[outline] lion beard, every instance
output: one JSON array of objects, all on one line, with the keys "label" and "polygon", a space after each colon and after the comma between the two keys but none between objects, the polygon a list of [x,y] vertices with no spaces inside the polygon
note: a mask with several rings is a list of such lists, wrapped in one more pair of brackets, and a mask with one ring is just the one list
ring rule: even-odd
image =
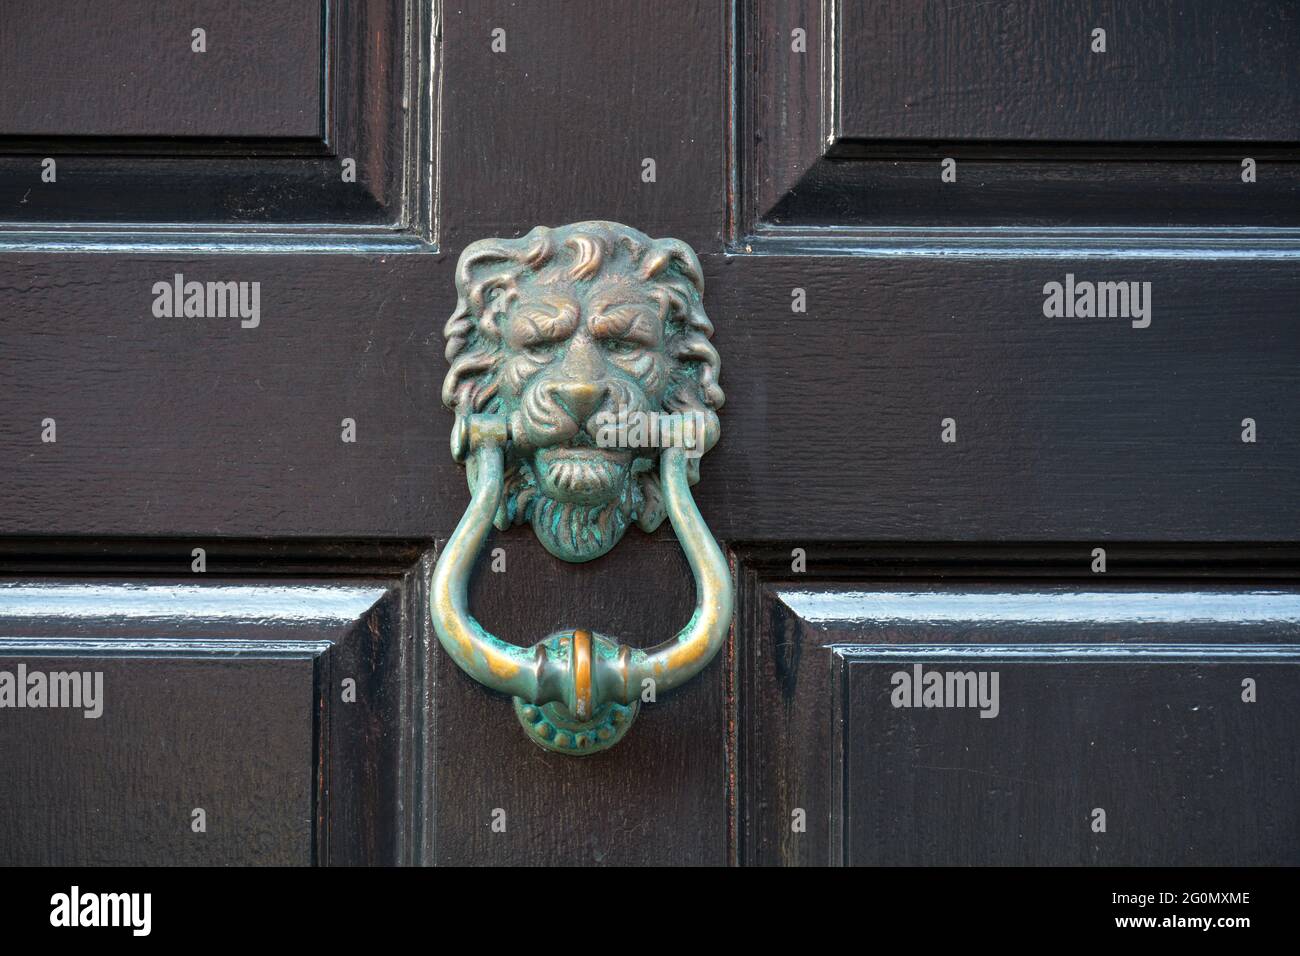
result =
[{"label": "lion beard", "polygon": [[648,533],[656,529],[665,516],[657,476],[650,461],[637,458],[624,472],[618,493],[607,503],[591,504],[562,501],[547,495],[540,486],[532,460],[518,460],[506,473],[504,499],[495,523],[502,531],[512,525],[531,523],[535,533],[549,553],[566,560],[580,562],[590,561],[607,553],[621,538],[629,526],[635,523]]}]

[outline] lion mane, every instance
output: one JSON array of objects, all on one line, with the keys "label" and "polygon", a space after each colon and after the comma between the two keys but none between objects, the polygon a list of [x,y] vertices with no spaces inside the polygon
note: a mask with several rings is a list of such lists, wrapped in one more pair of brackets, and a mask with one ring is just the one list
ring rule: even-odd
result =
[{"label": "lion mane", "polygon": [[[725,399],[718,382],[721,360],[710,341],[714,329],[702,306],[703,277],[698,258],[688,245],[676,239],[653,239],[634,229],[613,222],[591,221],[556,228],[538,227],[517,239],[487,239],[474,242],[461,253],[456,272],[457,306],[444,327],[445,357],[451,365],[443,383],[442,402],[459,417],[477,413],[509,414],[500,373],[503,362],[503,324],[523,282],[533,277],[543,281],[555,270],[570,282],[593,280],[609,269],[641,281],[647,294],[658,304],[670,374],[662,405],[663,411],[699,414],[705,423],[702,452],[712,447],[719,435],[718,411]],[[627,522],[635,520],[643,530],[653,531],[664,518],[656,468],[643,459],[635,468],[624,500],[598,514],[585,509],[563,516],[571,523],[573,535],[594,534],[608,541],[601,553],[620,537]],[[494,522],[500,530],[531,520],[535,508],[548,506],[539,499],[532,470],[523,460],[506,460],[506,494]],[[699,480],[697,456],[689,461],[689,481]]]}]

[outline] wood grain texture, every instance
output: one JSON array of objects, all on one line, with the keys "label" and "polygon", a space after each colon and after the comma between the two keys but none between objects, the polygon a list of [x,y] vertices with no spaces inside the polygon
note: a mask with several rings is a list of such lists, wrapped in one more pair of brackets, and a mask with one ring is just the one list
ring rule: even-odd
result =
[{"label": "wood grain texture", "polygon": [[[0,11],[0,62],[5,62],[4,96],[0,98],[0,136],[320,138],[323,130],[323,4],[318,0],[299,0],[273,5],[247,0],[181,0],[160,4],[144,0],[103,0],[90,6],[73,0],[9,0]],[[193,52],[191,34],[196,27],[206,30],[206,52]]]},{"label": "wood grain texture", "polygon": [[[1274,147],[1247,148],[1262,172],[1256,183],[1242,183],[1242,150],[1188,151],[1158,147],[1116,153],[1108,149],[992,147],[962,143],[899,148],[891,144],[850,144],[838,142],[828,158],[815,161],[766,214],[759,232],[814,228],[851,234],[858,229],[894,229],[920,239],[923,230],[944,227],[978,233],[1010,228],[1049,227],[1053,230],[1115,228],[1133,235],[1152,228],[1219,229],[1238,227],[1293,229],[1300,223],[1300,174],[1292,152]],[[942,160],[956,160],[956,183],[941,182]]]},{"label": "wood grain texture", "polygon": [[[890,706],[891,675],[913,667],[912,661],[849,662],[845,676],[845,775],[843,861],[846,865],[1086,865],[1119,866],[1295,865],[1300,859],[1300,828],[1293,810],[1300,788],[1300,766],[1289,744],[1300,708],[1295,691],[1300,658],[1205,663],[1191,653],[1181,661],[1092,663],[985,659],[942,662],[944,670],[998,672],[1001,710],[993,720],[968,710],[907,711]],[[1265,708],[1241,702],[1243,674],[1252,675],[1276,694]],[[1106,811],[1105,833],[1091,830],[1096,808]]]},{"label": "wood grain texture", "polygon": [[[698,492],[706,515],[729,539],[920,540],[1288,540],[1296,535],[1294,502],[1300,490],[1294,464],[1300,425],[1295,376],[1300,350],[1292,306],[1300,290],[1292,262],[1265,260],[1008,258],[1003,259],[735,257],[710,276],[727,399],[722,443],[702,465],[710,479]],[[1043,316],[1043,285],[1067,275],[1152,282],[1152,327],[1135,330],[1125,319],[1048,319]],[[1269,447],[1241,443],[1241,422],[1246,416],[1277,423]],[[807,291],[807,314],[789,312],[793,288]],[[948,416],[957,421],[957,443],[941,442],[941,422]]]},{"label": "wood grain texture", "polygon": [[[960,192],[941,193],[925,174],[936,144],[827,137],[821,12],[846,4],[442,3],[421,2],[336,4],[325,142],[309,156],[300,142],[114,141],[114,156],[71,128],[49,139],[0,143],[0,217],[12,226],[0,254],[0,575],[36,589],[25,611],[0,601],[0,668],[18,658],[102,664],[131,701],[96,722],[32,712],[0,726],[0,752],[20,751],[19,772],[0,776],[0,857],[24,861],[434,863],[514,866],[870,862],[1296,861],[1294,725],[1293,662],[1258,659],[1278,703],[1253,720],[1199,697],[1226,665],[1197,646],[1295,644],[1295,616],[1196,623],[1187,594],[1296,586],[1300,488],[1296,255],[1288,243],[1241,230],[1166,246],[1138,225],[1294,225],[1293,155],[1275,142],[1255,193],[1213,184],[1234,157],[1209,129],[1250,88],[1211,90],[1204,117],[1124,101],[1125,117],[1055,116],[1060,77],[1044,73],[1026,93],[1046,119],[1113,136],[1114,142],[1004,141],[1013,118],[993,116],[969,133]],[[469,242],[590,217],[689,241],[701,255],[727,402],[695,498],[737,564],[741,607],[727,652],[688,685],[644,708],[629,736],[610,751],[576,760],[530,744],[506,700],[470,680],[441,652],[429,622],[427,576],[468,501],[464,471],[448,455],[442,326],[454,307],[455,257]],[[644,648],[680,629],[694,605],[689,569],[667,526],[581,566],[553,560],[525,528],[492,535],[508,569],[477,568],[470,607],[490,631],[525,646],[558,629],[591,628]],[[1007,719],[997,727],[886,725],[877,705],[878,664],[827,651],[829,643],[1038,643],[1133,644],[1163,636],[1192,647],[1179,664],[1009,663]],[[1043,285],[1065,278],[1152,283],[1152,323],[1043,317]],[[181,273],[189,280],[259,282],[261,320],[154,318],[152,285]],[[1108,619],[1103,596],[1090,619],[1051,623],[1062,593],[1100,591],[1085,569],[1095,545],[1110,552],[1109,592],[1144,589],[1185,612],[1163,629]],[[1116,826],[1145,829],[1116,849],[1054,834],[1109,766]],[[185,577],[192,547],[206,547],[224,617],[205,594],[177,590],[161,617],[122,615],[123,594]],[[993,110],[997,84],[976,83],[997,51],[936,27],[919,41],[973,55],[938,75]],[[348,252],[238,253],[239,242],[268,232],[321,241],[347,227]],[[215,794],[208,843],[196,848],[175,809],[196,789]],[[1032,619],[976,618],[1013,589],[1053,593]],[[28,177],[48,142],[63,142],[59,192],[30,197]],[[1118,76],[1083,65],[1063,96],[1118,95]],[[1260,10],[1250,3],[1170,22],[1167,34],[1200,49],[1186,30]],[[89,220],[153,243],[92,253]],[[1295,115],[1251,110],[1229,132],[1264,137]],[[15,247],[20,231],[64,228],[71,252]],[[737,197],[729,196],[729,78],[738,84]],[[983,244],[898,238],[905,229],[980,229]],[[1248,35],[1221,29],[1210,82],[1232,85],[1222,71]],[[1001,4],[950,8],[948,27],[1017,15]],[[743,254],[750,229],[794,235],[780,254]],[[967,618],[938,619],[936,594],[973,594]],[[1138,148],[1130,134],[1179,124],[1185,141]],[[358,157],[359,189],[339,194],[338,157]],[[872,80],[873,61],[847,57],[846,91]],[[1108,734],[1105,766],[1080,743],[1091,725]],[[417,236],[423,255],[383,254],[379,241]],[[880,595],[892,589],[919,596],[889,621]],[[54,590],[88,588],[79,614],[60,609]],[[1184,64],[1181,53],[1142,66],[1150,82]],[[899,231],[893,246],[860,241],[874,222]],[[1294,83],[1267,75],[1263,99],[1285,102]],[[808,550],[809,574],[790,581],[790,549]],[[1033,65],[1036,47],[1017,33],[1015,69]],[[787,54],[794,26],[808,29],[809,55]],[[1117,228],[1076,241],[1064,232],[1101,222]],[[838,606],[818,617],[804,605],[814,591]],[[806,835],[789,830],[791,808],[809,810]],[[358,679],[358,704],[339,700],[345,676]],[[957,443],[940,441],[943,418],[957,419]],[[1244,417],[1257,421],[1258,442],[1240,441]],[[44,418],[56,419],[58,442],[41,442]],[[642,182],[642,159],[656,160],[656,183]],[[805,290],[807,313],[791,312],[793,289]]]},{"label": "wood grain texture", "polygon": [[[1031,540],[1282,541],[1296,538],[1300,409],[1294,401],[1300,342],[1294,328],[1297,274],[1289,259],[1104,258],[763,257],[707,257],[706,303],[723,360],[723,438],[705,460],[697,497],[709,525],[723,540]],[[444,370],[440,327],[454,305],[450,257],[235,257],[183,259],[6,256],[0,259],[0,324],[6,373],[0,381],[0,516],[9,534],[432,539],[450,534],[467,500],[463,472],[445,451],[451,421],[437,397]],[[245,331],[236,320],[153,319],[150,286],[177,271],[191,278],[261,281],[263,322]],[[1046,319],[1042,287],[1069,272],[1085,278],[1152,282],[1152,326],[1136,330],[1124,319]],[[791,289],[807,291],[808,313],[790,313]],[[959,423],[956,445],[939,441],[945,416]],[[46,416],[58,422],[57,444],[39,440]],[[340,441],[345,416],[357,420],[357,444]],[[1259,442],[1240,441],[1245,417],[1258,422]]]},{"label": "wood grain texture", "polygon": [[[839,133],[848,139],[1186,143],[1193,142],[1300,142],[1300,76],[1294,66],[1300,43],[1300,22],[1286,6],[1262,0],[1226,4],[1143,0],[1037,0],[972,4],[945,0],[877,0],[839,3],[838,35],[842,58]],[[1106,31],[1106,52],[1092,52],[1092,31],[1100,27]]]},{"label": "wood grain texture", "polygon": [[[803,230],[845,234],[885,232],[914,242],[936,227],[977,234],[1012,228],[1294,228],[1300,221],[1300,171],[1295,163],[1300,130],[1295,119],[1300,83],[1290,65],[1300,25],[1274,4],[1064,3],[1048,0],[1025,3],[874,2],[819,5],[787,0],[779,4],[737,5],[739,119],[735,161],[738,177],[735,242],[743,248],[750,238]],[[1108,29],[1107,53],[1090,52],[1091,30]],[[1255,182],[1242,183],[1242,159],[1257,162]],[[807,51],[791,50],[794,29],[807,31]],[[941,161],[955,160],[955,180],[943,181]]]},{"label": "wood grain texture", "polygon": [[[835,17],[825,18],[820,0],[788,0],[782,3],[736,4],[735,22],[737,111],[734,165],[738,173],[738,193],[733,199],[736,232],[728,238],[738,240],[751,233],[769,212],[788,199],[801,179],[825,155],[832,132],[827,98],[831,58],[823,37],[830,33]],[[804,30],[805,50],[797,53],[792,48],[794,29]]]},{"label": "wood grain texture", "polygon": [[[1300,633],[1294,584],[1245,587],[1083,581],[1031,584],[925,580],[919,566],[905,584],[818,581],[828,566],[845,573],[851,565],[818,560],[808,577],[747,567],[742,590],[739,703],[740,860],[751,864],[1112,865],[1294,864],[1300,857],[1300,837],[1292,812],[1300,770],[1287,740],[1295,706],[1296,638]],[[892,675],[917,663],[934,670],[998,670],[1000,713],[990,720],[969,709],[894,709]],[[1275,694],[1267,708],[1241,702],[1242,676],[1251,676]],[[1092,809],[1107,810],[1107,833],[1091,832]],[[796,808],[806,811],[806,832],[790,826]],[[982,573],[996,572],[997,559],[986,557]],[[951,645],[970,645],[964,657]]]},{"label": "wood grain texture", "polygon": [[[0,729],[7,766],[4,808],[0,813],[0,845],[6,865],[308,865],[313,858],[313,667],[310,659],[260,661],[104,660],[83,656],[0,658],[0,669],[14,672],[20,659],[29,669],[102,672],[107,700],[103,717],[92,721],[76,711],[6,710]],[[194,833],[191,828],[193,809],[205,810],[207,833]]]},{"label": "wood grain texture", "polygon": [[[443,243],[456,249],[485,236],[518,236],[536,225],[560,225],[590,218],[628,223],[655,237],[674,236],[704,252],[719,248],[724,218],[724,39],[725,7],[711,1],[629,5],[608,0],[580,3],[548,2],[522,4],[493,2],[443,6]],[[642,160],[655,159],[656,182],[642,182]],[[505,30],[506,52],[491,51],[494,29]]]},{"label": "wood grain texture", "polygon": [[[224,248],[267,242],[266,231],[274,229],[323,242],[338,234],[356,241],[410,236],[415,249],[432,237],[435,99],[431,49],[420,39],[432,33],[432,0],[361,0],[340,4],[298,0],[272,8],[263,5],[184,4],[175,9],[125,0],[106,41],[97,35],[101,15],[76,17],[74,4],[51,4],[44,16],[74,17],[67,32],[75,39],[90,30],[108,52],[92,59],[116,56],[145,77],[105,86],[104,95],[136,97],[131,108],[105,109],[95,96],[64,105],[38,97],[30,102],[47,105],[51,115],[36,133],[0,135],[0,240],[32,239],[29,229],[49,229],[42,241],[72,244],[116,240],[125,252],[144,235],[166,244]],[[200,86],[165,79],[176,68],[169,58],[136,58],[121,49],[127,41],[153,44],[156,30],[190,22],[190,9],[214,13],[213,28],[232,17],[229,27],[268,60],[213,71]],[[313,127],[274,129],[277,99],[294,96],[295,56],[311,69]],[[209,54],[189,53],[189,26],[183,27],[183,57],[229,64],[237,53],[213,36]],[[62,62],[25,51],[16,58],[28,72],[61,71]],[[22,23],[23,38],[39,28],[42,17],[20,21],[0,12],[0,22]],[[57,181],[42,182],[42,158],[57,161]],[[355,180],[344,181],[343,160],[355,160]],[[86,125],[79,110],[91,111],[105,129]],[[55,51],[63,34],[55,31],[45,45]],[[135,113],[149,113],[149,123],[132,123]],[[76,71],[63,70],[64,83],[75,83]],[[246,130],[226,125],[246,116]]]},{"label": "wood grain texture", "polygon": [[[412,712],[417,649],[401,582],[374,580],[178,580],[135,574],[128,581],[36,579],[0,583],[0,671],[101,672],[102,714],[88,719],[79,709],[3,709],[0,721],[0,746],[10,769],[0,781],[0,858],[8,865],[106,865],[390,864],[413,861],[420,803],[410,771],[423,721]],[[206,811],[206,833],[191,830],[193,809]],[[342,699],[346,679],[356,683],[355,702]]]},{"label": "wood grain texture", "polygon": [[[627,736],[610,750],[580,758],[544,751],[525,736],[507,697],[493,694],[461,672],[446,654],[436,653],[433,674],[435,746],[433,785],[436,814],[433,860],[442,865],[722,865],[728,861],[727,711],[725,663],[720,659],[684,687],[645,704]],[[633,646],[649,646],[668,638],[688,621],[695,603],[690,571],[674,540],[629,540],[596,563],[569,566],[546,554],[530,532],[520,530],[491,536],[484,549],[505,548],[506,572],[493,574],[481,560],[470,594],[470,606],[489,632],[526,646],[557,630],[583,627],[614,636]],[[505,810],[505,832],[492,830],[493,810]]]}]

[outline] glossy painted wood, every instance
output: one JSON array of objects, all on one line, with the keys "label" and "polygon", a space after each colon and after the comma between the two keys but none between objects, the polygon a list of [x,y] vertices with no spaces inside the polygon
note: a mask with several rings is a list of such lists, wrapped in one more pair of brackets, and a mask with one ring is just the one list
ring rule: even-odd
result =
[{"label": "glossy painted wood", "polygon": [[[490,693],[459,669],[445,653],[436,653],[433,664],[433,804],[435,815],[431,859],[442,865],[722,865],[728,861],[729,801],[727,738],[727,664],[721,659],[682,688],[643,705],[632,731],[612,749],[579,759],[542,750],[521,732],[508,697]],[[615,635],[632,646],[649,647],[683,627],[695,604],[689,568],[672,536],[648,540],[634,529],[613,552],[590,564],[570,565],[548,555],[527,528],[492,535],[485,548],[504,548],[506,571],[497,574],[482,565],[470,587],[470,603],[483,626],[504,639],[527,645],[560,628],[584,627]],[[493,830],[493,810],[504,810],[505,831]]]},{"label": "glossy painted wood", "polygon": [[[324,132],[322,120],[324,3],[306,0],[272,6],[252,0],[182,0],[161,5],[144,0],[119,0],[87,6],[74,0],[10,0],[0,14],[0,61],[6,63],[5,95],[0,101],[0,136],[125,137],[320,138]],[[204,30],[202,53],[195,49],[194,29]]]},{"label": "glossy painted wood", "polygon": [[[22,67],[12,79],[7,114],[0,111],[0,244],[32,244],[79,249],[98,243],[125,253],[148,241],[199,248],[263,248],[285,243],[351,245],[388,240],[419,250],[431,239],[434,106],[436,91],[432,53],[419,39],[432,30],[433,4],[428,0],[347,2],[300,0],[280,5],[189,2],[175,8],[131,0],[105,0],[90,16],[84,4],[33,4],[34,12],[5,8],[0,35]],[[190,52],[190,23],[208,23],[209,52]],[[44,158],[56,160],[56,182],[42,181]],[[87,69],[68,72],[66,61],[80,57]],[[344,160],[355,161],[355,178],[344,179]],[[93,96],[77,93],[85,84],[98,90]]]},{"label": "glossy painted wood", "polygon": [[[326,4],[326,60],[337,64],[321,139],[113,139],[111,151],[68,116],[62,130],[0,144],[0,578],[36,589],[37,605],[0,612],[0,668],[22,656],[99,663],[130,696],[100,748],[87,721],[0,722],[25,771],[0,777],[0,849],[23,861],[250,862],[651,865],[843,862],[1296,862],[1296,829],[1276,808],[1294,805],[1294,616],[1193,623],[1197,594],[1296,588],[1300,489],[1294,155],[1273,137],[1286,112],[1233,114],[1225,144],[1209,134],[1241,90],[1209,90],[1205,115],[1126,104],[1124,116],[1070,118],[1100,140],[1014,142],[989,93],[984,127],[960,129],[962,192],[938,192],[931,144],[873,140],[862,128],[825,140],[823,37],[852,38],[880,10],[796,1],[768,4]],[[427,574],[469,499],[438,395],[455,256],[470,240],[602,217],[689,242],[701,256],[726,393],[723,437],[693,490],[707,523],[731,553],[742,606],[723,658],[686,686],[648,706],[617,749],[578,761],[541,751],[518,732],[508,699],[487,693],[439,652],[428,622]],[[693,603],[689,569],[667,528],[581,567],[554,561],[525,529],[491,536],[508,569],[480,567],[470,586],[474,612],[492,632],[526,645],[559,628],[591,627],[645,648],[683,626]],[[1002,721],[888,725],[871,654],[831,654],[828,644],[904,648],[937,645],[1181,644],[1182,658],[1098,664],[1077,653],[1007,664],[1008,708]],[[1042,287],[1065,277],[1152,282],[1153,324],[1044,318]],[[153,318],[153,282],[186,279],[260,282],[261,321]],[[1054,624],[1046,598],[1018,617],[937,620],[939,596],[990,609],[1005,592],[1092,595],[1093,619]],[[1221,645],[1263,647],[1253,661],[1275,694],[1249,717],[1201,692],[1225,672]],[[1109,774],[1102,796],[1132,838],[1103,845],[1072,828],[1088,781]],[[226,617],[185,589],[159,618],[119,614],[124,588],[164,584],[223,593]],[[1107,621],[1103,591],[1158,592],[1174,623]],[[211,792],[208,843],[193,844],[174,806]],[[61,191],[35,196],[34,162],[58,145]],[[987,56],[976,50],[938,78],[974,90]],[[1261,157],[1261,180],[1246,192],[1233,165],[1239,143]],[[362,190],[334,192],[339,156],[361,156]],[[962,50],[960,19],[919,37],[939,53]],[[1131,135],[1180,124],[1183,141],[1139,149]],[[850,57],[847,89],[865,106],[871,65]],[[342,673],[359,673],[365,702],[346,706],[334,692]],[[902,616],[881,622],[884,592],[911,594]],[[815,620],[804,604],[811,593],[837,599],[835,615]],[[951,10],[978,23],[1012,14],[997,5]],[[1050,106],[1061,87],[1045,77],[1024,102]],[[192,547],[208,549],[210,581],[189,574]],[[807,24],[809,54],[790,56],[789,30]],[[1251,6],[1192,13],[1230,26]],[[65,588],[88,595],[83,614],[59,610]],[[809,809],[806,838],[791,838],[790,807]],[[1083,747],[1090,727],[1105,732],[1105,761]],[[1099,543],[1110,555],[1104,582],[1087,570]],[[790,573],[791,549],[807,550],[808,572]],[[946,416],[957,419],[957,444],[939,440]],[[1257,420],[1258,442],[1240,441],[1244,417]],[[58,442],[40,441],[44,418],[57,419]],[[1261,92],[1291,96],[1289,79]]]},{"label": "glossy painted wood", "polygon": [[[1300,768],[1290,743],[1300,649],[1295,554],[1232,585],[1191,582],[1168,561],[1177,549],[1146,554],[1145,570],[1107,580],[1062,580],[1051,551],[1029,556],[1010,549],[962,558],[960,552],[810,553],[807,576],[790,573],[789,559],[774,551],[752,553],[743,579],[738,698],[739,860],[757,864],[1085,865],[1295,863],[1300,849],[1293,808],[1300,789]],[[999,672],[999,714],[985,720],[976,709],[895,708],[893,675],[919,664],[927,670]],[[1269,688],[1269,701],[1242,702],[1242,678]],[[1098,806],[1108,813],[1105,833],[1090,828]],[[797,810],[805,811],[806,831],[791,826]],[[1215,555],[1205,554],[1199,567],[1216,567]]]},{"label": "glossy painted wood", "polygon": [[[1028,0],[974,4],[945,0],[878,0],[837,4],[841,70],[840,136],[858,139],[907,140],[1043,141],[1097,143],[1300,143],[1300,78],[1294,63],[1300,24],[1286,7],[1264,0],[1217,4],[1132,0],[1118,4],[1101,0]],[[1094,30],[1105,30],[1105,52],[1094,52]]]},{"label": "glossy painted wood", "polygon": [[[1266,258],[1016,257],[707,257],[705,304],[716,327],[728,397],[724,438],[705,462],[696,500],[722,540],[1078,540],[1286,541],[1300,533],[1293,438],[1300,430],[1294,377],[1300,353],[1293,317],[1300,284],[1292,261]],[[448,536],[467,501],[463,473],[446,452],[450,420],[436,397],[444,367],[439,326],[455,305],[449,258],[274,257],[168,258],[0,256],[8,374],[0,379],[1,517],[10,534],[432,538]],[[1153,282],[1152,327],[1139,331],[1122,319],[1044,319],[1042,286],[1067,274]],[[242,330],[237,320],[152,318],[150,285],[177,272],[196,278],[261,282],[262,325]],[[41,443],[41,420],[57,420],[59,442]],[[793,288],[806,289],[808,313],[790,312]],[[957,420],[957,443],[940,441],[942,418]],[[1259,424],[1256,444],[1240,441],[1246,416]],[[341,441],[342,419],[357,421],[357,443]]]},{"label": "glossy painted wood", "polygon": [[[934,238],[927,229],[964,234],[1043,227],[1207,230],[1235,226],[1293,229],[1300,223],[1300,174],[1295,163],[1300,132],[1295,116],[1300,83],[1292,66],[1297,23],[1275,4],[1073,3],[1043,0],[1026,3],[886,2],[822,4],[793,0],[778,4],[738,5],[738,90],[736,238],[741,246],[770,235],[817,233],[897,238],[904,243]],[[1258,165],[1254,182],[1242,183],[1242,160],[1249,156]],[[1092,30],[1107,30],[1107,52],[1092,52]],[[944,160],[956,162],[953,181],[941,180]],[[794,50],[794,30],[806,31],[806,50]]]},{"label": "glossy painted wood", "polygon": [[[842,833],[838,861],[848,865],[1087,865],[1123,866],[1292,865],[1300,854],[1300,829],[1293,808],[1300,793],[1300,769],[1290,744],[1300,703],[1295,692],[1300,655],[1294,642],[1284,654],[1264,648],[1245,656],[1212,653],[1202,646],[1184,646],[1168,658],[1150,660],[1125,648],[1109,660],[1069,660],[1074,648],[1048,649],[1031,658],[928,658],[924,650],[878,661],[871,651],[833,661],[844,689],[841,749],[844,794],[835,810]],[[991,720],[972,710],[905,710],[892,708],[893,675],[920,664],[923,668],[1000,677],[1001,712]],[[1243,675],[1251,675],[1272,694],[1268,707],[1255,709],[1241,700]],[[1106,813],[1104,832],[1093,830],[1098,808]]]},{"label": "glossy painted wood", "polygon": [[[717,247],[725,217],[726,160],[725,151],[726,5],[706,0],[628,6],[608,0],[578,4],[557,0],[521,4],[503,0],[443,5],[442,240],[454,252],[480,237],[521,235],[536,225],[556,226],[594,218],[629,223],[653,236],[681,238],[702,254]],[[655,182],[642,181],[644,159],[655,160]],[[492,52],[493,30],[504,30],[505,52]]]},{"label": "glossy painted wood", "polygon": [[[0,711],[0,749],[8,769],[0,780],[0,861],[7,865],[101,865],[392,864],[414,859],[419,797],[410,774],[422,723],[413,707],[417,651],[402,579],[179,579],[134,575],[129,580],[32,578],[0,584],[0,670],[16,678],[20,671],[102,674],[101,715],[87,718],[84,709],[12,709]],[[194,809],[204,810],[206,830],[194,831]],[[353,702],[344,699],[348,680],[356,684]]]}]

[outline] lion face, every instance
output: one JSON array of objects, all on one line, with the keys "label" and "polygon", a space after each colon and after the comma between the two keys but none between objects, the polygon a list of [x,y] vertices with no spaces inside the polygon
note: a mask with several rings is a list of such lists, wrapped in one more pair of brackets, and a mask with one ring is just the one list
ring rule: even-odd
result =
[{"label": "lion face", "polygon": [[444,386],[444,402],[461,414],[484,411],[507,416],[511,426],[505,502],[496,520],[499,528],[528,519],[547,550],[568,560],[589,560],[610,550],[632,521],[651,531],[663,520],[655,468],[659,447],[609,447],[601,438],[601,422],[659,411],[705,411],[713,427],[705,429],[705,451],[717,438],[716,408],[723,397],[716,384],[717,355],[707,340],[712,330],[700,304],[702,280],[694,253],[676,240],[651,240],[635,230],[609,223],[584,223],[558,229],[536,229],[521,240],[484,240],[465,249],[458,268],[459,305],[446,330],[451,368]]},{"label": "lion face", "polygon": [[618,497],[628,479],[634,455],[629,449],[597,447],[597,430],[605,415],[617,415],[620,409],[642,411],[661,408],[668,379],[663,325],[656,304],[623,276],[608,276],[583,284],[562,279],[528,282],[508,316],[504,336],[503,385],[516,407],[511,417],[512,433],[521,448],[531,450],[541,490],[558,501],[604,506]]}]

